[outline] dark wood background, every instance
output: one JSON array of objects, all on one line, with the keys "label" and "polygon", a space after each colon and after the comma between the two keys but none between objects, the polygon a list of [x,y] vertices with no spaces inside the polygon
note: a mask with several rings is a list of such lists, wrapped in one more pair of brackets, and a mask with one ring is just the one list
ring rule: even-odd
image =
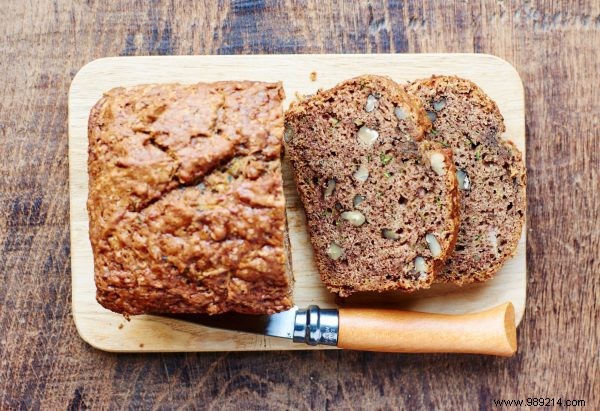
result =
[{"label": "dark wood background", "polygon": [[[533,397],[584,399],[590,410],[599,405],[600,203],[600,4],[598,0],[512,1],[390,1],[386,2],[266,1],[199,2],[157,1],[28,1],[0,0],[0,353],[0,409],[162,408],[295,409],[492,409],[492,399],[522,399]],[[524,81],[526,97],[528,196],[528,300],[526,314],[518,332],[519,352],[514,358],[506,359],[465,355],[397,355],[351,352],[305,352],[113,355],[92,349],[79,338],[71,316],[68,205],[67,94],[72,77],[86,63],[99,57],[121,55],[292,53],[320,53],[325,52],[478,52],[495,54],[514,64]]]}]

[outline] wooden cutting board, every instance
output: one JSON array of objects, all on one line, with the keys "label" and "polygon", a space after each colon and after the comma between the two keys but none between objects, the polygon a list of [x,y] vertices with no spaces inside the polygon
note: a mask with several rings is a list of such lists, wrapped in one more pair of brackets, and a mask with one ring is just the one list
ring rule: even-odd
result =
[{"label": "wooden cutting board", "polygon": [[[294,344],[287,340],[209,328],[181,321],[154,316],[138,316],[127,321],[121,316],[104,309],[95,300],[95,291],[92,252],[88,236],[88,220],[86,206],[88,191],[87,160],[87,122],[90,109],[106,90],[119,86],[129,86],[144,83],[178,82],[185,83],[241,80],[282,81],[287,96],[285,107],[295,98],[296,93],[310,94],[321,88],[328,88],[345,79],[367,73],[388,75],[399,82],[440,74],[453,74],[473,80],[496,101],[506,121],[505,138],[510,139],[525,153],[524,96],[522,81],[512,65],[494,56],[479,54],[380,54],[376,55],[284,55],[123,57],[96,60],[83,67],[74,78],[69,93],[69,148],[70,204],[73,316],[79,333],[84,340],[98,349],[118,352],[276,350],[309,349],[306,345]],[[315,266],[305,224],[305,219],[291,175],[289,165],[284,163],[284,183],[295,280],[294,299],[299,308],[313,303],[323,307],[355,305],[383,306],[427,312],[460,313],[480,311],[510,300],[515,305],[517,325],[523,316],[526,297],[526,236],[524,231],[515,256],[503,268],[492,281],[482,284],[459,287],[451,285],[435,285],[429,290],[408,295],[392,293],[353,297],[344,301],[335,298],[321,283]]]}]

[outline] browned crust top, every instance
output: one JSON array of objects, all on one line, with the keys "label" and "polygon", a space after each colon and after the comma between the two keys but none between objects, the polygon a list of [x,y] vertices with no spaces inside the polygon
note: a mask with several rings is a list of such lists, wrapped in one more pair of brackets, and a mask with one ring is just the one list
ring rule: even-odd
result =
[{"label": "browned crust top", "polygon": [[281,142],[283,130],[282,101],[284,96],[281,84],[250,82],[221,82],[210,84],[182,85],[178,84],[146,85],[110,90],[92,109],[89,120],[89,188],[88,207],[98,301],[106,308],[126,314],[154,312],[190,313],[235,311],[253,313],[271,313],[289,308],[291,279],[286,271],[286,254],[284,241],[285,215],[280,164]]}]

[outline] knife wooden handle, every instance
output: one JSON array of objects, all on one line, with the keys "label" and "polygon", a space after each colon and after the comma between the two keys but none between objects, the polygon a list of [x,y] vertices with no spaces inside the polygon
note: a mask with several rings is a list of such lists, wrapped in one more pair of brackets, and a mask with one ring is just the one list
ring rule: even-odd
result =
[{"label": "knife wooden handle", "polygon": [[339,308],[339,322],[338,347],[347,349],[371,351],[410,353],[470,353],[503,356],[511,356],[516,352],[517,346],[514,307],[510,302],[486,311],[472,314],[454,315],[402,311],[387,309]]}]

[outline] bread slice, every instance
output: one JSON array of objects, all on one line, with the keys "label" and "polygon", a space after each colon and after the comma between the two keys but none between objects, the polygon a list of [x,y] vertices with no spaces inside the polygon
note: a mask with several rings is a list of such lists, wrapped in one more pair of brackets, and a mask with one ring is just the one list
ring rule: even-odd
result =
[{"label": "bread slice", "polygon": [[321,91],[309,98],[293,103],[286,114],[284,138],[300,197],[305,209],[316,262],[323,281],[329,289],[343,297],[358,291],[415,290],[429,287],[455,242],[458,228],[457,185],[451,151],[434,144],[421,141],[430,124],[419,102],[405,93],[404,89],[387,77],[361,76],[344,82],[329,90]]},{"label": "bread slice", "polygon": [[502,265],[514,252],[520,238],[526,210],[525,188],[526,176],[521,153],[512,143],[501,138],[501,133],[505,131],[503,118],[496,104],[473,82],[453,76],[435,76],[410,83],[406,88],[409,93],[419,98],[427,111],[434,127],[425,135],[428,140],[440,143],[453,150],[460,190],[461,218],[460,230],[455,250],[438,279],[442,281],[460,284],[484,281],[492,278]]},{"label": "bread slice", "polygon": [[89,120],[89,195],[87,204],[90,220],[90,237],[93,253],[98,302],[106,308],[127,315],[150,313],[219,313],[229,311],[248,313],[272,313],[291,308],[291,276],[286,263],[285,212],[280,161],[283,131],[283,90],[280,83],[240,82],[187,85],[173,84],[144,85],[110,90],[92,109]]}]

